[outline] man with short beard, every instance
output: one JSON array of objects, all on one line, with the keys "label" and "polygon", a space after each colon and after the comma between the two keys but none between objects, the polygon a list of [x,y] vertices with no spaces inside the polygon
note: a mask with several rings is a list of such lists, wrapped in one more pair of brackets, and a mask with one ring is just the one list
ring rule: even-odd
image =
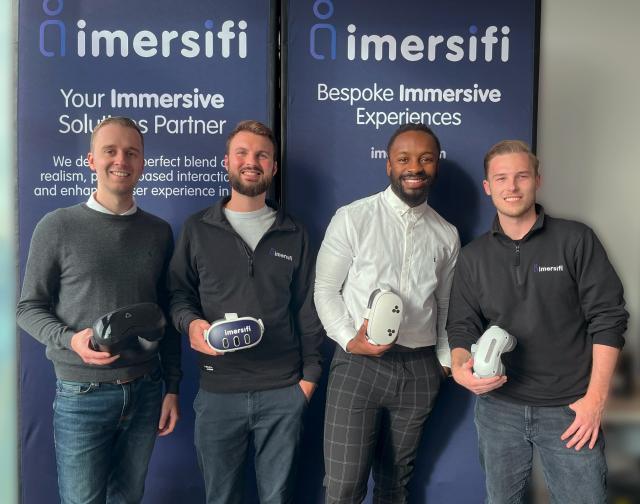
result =
[{"label": "man with short beard", "polygon": [[[200,468],[204,477],[207,503],[243,503],[244,467],[250,441],[254,446],[258,493],[262,504],[291,503],[293,498],[293,484],[304,412],[321,375],[320,351],[323,331],[314,308],[312,293],[313,261],[308,236],[301,224],[265,198],[277,169],[275,137],[270,129],[256,121],[242,121],[228,136],[225,162],[232,194],[189,218],[184,225],[170,266],[171,312],[176,327],[189,336],[191,346],[198,354],[200,370],[200,388],[194,403],[196,415],[195,440]],[[262,320],[265,333],[257,346],[220,354],[205,342],[205,333],[212,323],[230,313]]]},{"label": "man with short beard", "polygon": [[[458,232],[426,203],[428,192],[436,179],[441,145],[434,133],[423,124],[407,124],[396,130],[389,141],[387,167],[391,185],[382,192],[354,202],[338,210],[328,227],[317,260],[315,298],[318,313],[329,337],[337,342],[328,384],[324,440],[326,503],[361,503],[365,498],[369,473],[373,465],[374,503],[407,502],[407,486],[424,424],[432,408],[442,379],[448,374],[450,363],[445,326],[453,271],[459,248]],[[371,293],[377,289],[390,290],[401,297],[404,312],[395,344],[376,345],[369,342],[366,334],[368,321],[362,319]]]}]

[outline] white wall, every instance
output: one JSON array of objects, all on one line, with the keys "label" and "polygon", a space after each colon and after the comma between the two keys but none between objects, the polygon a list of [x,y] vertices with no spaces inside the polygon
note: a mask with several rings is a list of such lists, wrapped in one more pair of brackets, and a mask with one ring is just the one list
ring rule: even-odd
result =
[{"label": "white wall", "polygon": [[583,221],[593,227],[603,243],[624,284],[627,304],[631,317],[627,338],[627,351],[634,350],[637,367],[640,353],[640,169],[640,58],[638,54],[639,42],[640,0],[545,0],[542,4],[538,138],[538,152],[541,162],[544,184],[540,199],[551,214]]}]

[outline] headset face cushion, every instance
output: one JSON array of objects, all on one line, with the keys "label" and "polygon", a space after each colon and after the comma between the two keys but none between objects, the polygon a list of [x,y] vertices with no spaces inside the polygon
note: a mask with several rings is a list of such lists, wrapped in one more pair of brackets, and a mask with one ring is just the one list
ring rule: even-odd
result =
[{"label": "headset face cushion", "polygon": [[140,303],[120,308],[104,315],[94,322],[92,341],[94,347],[114,354],[126,348],[135,348],[139,346],[139,338],[152,342],[158,341],[163,337],[166,326],[166,320],[162,311],[156,303]]}]

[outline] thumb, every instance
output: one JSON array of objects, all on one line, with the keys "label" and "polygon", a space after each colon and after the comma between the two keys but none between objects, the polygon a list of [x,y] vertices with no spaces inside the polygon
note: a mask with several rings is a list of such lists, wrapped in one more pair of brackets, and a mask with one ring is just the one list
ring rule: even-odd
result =
[{"label": "thumb", "polygon": [[474,368],[473,367],[473,365],[474,361],[472,356],[471,358],[463,364],[463,368],[470,369]]}]

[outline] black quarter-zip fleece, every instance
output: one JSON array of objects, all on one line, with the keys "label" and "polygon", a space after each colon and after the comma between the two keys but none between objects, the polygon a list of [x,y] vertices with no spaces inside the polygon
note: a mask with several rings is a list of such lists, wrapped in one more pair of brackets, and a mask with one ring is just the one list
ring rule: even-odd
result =
[{"label": "black quarter-zip fleece", "polygon": [[592,230],[582,223],[549,217],[537,204],[537,219],[533,227],[521,240],[515,241],[504,234],[496,217],[492,230],[476,239],[462,249],[456,268],[450,302],[447,329],[450,347],[468,349],[489,326],[497,325],[512,334],[518,342],[514,351],[503,355],[508,382],[491,393],[497,397],[517,403],[541,406],[555,406],[569,404],[585,394],[589,383],[594,343],[621,348],[624,343],[623,333],[626,329],[628,314],[625,310],[622,285],[601,244]]},{"label": "black quarter-zip fleece", "polygon": [[317,383],[321,373],[321,355],[319,349],[324,333],[313,304],[313,283],[314,263],[307,234],[300,224],[270,202],[267,203],[277,210],[275,222],[259,241],[254,251],[245,243],[226,218],[222,210],[228,198],[192,216],[185,222],[170,265],[171,314],[174,324],[182,333],[188,334],[189,323],[196,319],[203,319],[211,322],[223,318],[226,312],[263,319],[265,330],[261,343],[255,347],[219,356],[198,353],[201,387],[212,392],[242,392],[272,389],[290,385],[302,379]]}]

